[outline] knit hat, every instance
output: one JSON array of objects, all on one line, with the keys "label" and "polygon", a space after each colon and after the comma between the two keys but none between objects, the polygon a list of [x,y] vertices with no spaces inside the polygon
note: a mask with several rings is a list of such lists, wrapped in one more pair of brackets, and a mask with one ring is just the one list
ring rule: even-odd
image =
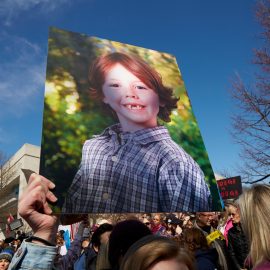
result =
[{"label": "knit hat", "polygon": [[12,248],[8,247],[4,249],[0,254],[0,260],[3,259],[5,259],[9,261],[10,263],[14,254],[14,252]]},{"label": "knit hat", "polygon": [[13,237],[9,237],[7,238],[3,241],[7,244],[8,244],[14,241],[16,239]]}]

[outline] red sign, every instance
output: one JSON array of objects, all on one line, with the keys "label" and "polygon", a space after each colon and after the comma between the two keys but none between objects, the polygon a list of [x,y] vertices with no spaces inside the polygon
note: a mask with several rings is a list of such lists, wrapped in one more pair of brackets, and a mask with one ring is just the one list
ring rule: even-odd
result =
[{"label": "red sign", "polygon": [[230,199],[235,199],[239,197],[242,192],[242,188],[241,177],[239,176],[235,176],[237,177],[233,177],[219,180],[217,182],[220,192],[221,196],[223,200]]}]

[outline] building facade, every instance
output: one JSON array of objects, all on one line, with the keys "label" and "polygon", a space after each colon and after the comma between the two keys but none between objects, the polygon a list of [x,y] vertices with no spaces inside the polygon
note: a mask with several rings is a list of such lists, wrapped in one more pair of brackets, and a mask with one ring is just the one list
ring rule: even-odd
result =
[{"label": "building facade", "polygon": [[[6,226],[8,218],[12,215],[15,219],[20,217],[17,215],[18,210],[18,200],[20,196],[25,189],[31,172],[39,173],[40,152],[40,148],[41,147],[29,144],[24,144],[4,165],[0,167],[0,239],[10,236]],[[28,228],[24,228],[23,227],[24,231]]]}]

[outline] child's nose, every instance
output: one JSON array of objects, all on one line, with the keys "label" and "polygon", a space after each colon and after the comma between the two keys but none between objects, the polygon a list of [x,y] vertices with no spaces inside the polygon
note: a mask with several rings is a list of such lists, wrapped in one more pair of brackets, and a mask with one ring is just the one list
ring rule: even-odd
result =
[{"label": "child's nose", "polygon": [[128,86],[126,92],[126,97],[134,98],[138,98],[136,91],[136,89],[132,86]]}]

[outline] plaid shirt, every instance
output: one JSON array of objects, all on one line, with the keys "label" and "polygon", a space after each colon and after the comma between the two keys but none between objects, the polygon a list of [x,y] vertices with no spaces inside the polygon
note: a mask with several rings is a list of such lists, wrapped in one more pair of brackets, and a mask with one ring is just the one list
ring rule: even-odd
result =
[{"label": "plaid shirt", "polygon": [[150,212],[206,211],[211,210],[211,198],[209,189],[204,179],[203,173],[196,162],[180,147],[172,140],[166,128],[162,126],[139,130],[133,133],[122,132],[119,124],[108,128],[101,134],[85,142],[82,152],[82,159],[80,167],[68,191],[62,211],[64,213],[91,213]]}]

